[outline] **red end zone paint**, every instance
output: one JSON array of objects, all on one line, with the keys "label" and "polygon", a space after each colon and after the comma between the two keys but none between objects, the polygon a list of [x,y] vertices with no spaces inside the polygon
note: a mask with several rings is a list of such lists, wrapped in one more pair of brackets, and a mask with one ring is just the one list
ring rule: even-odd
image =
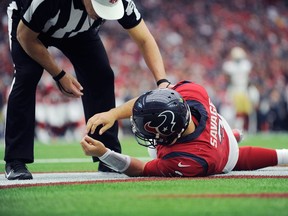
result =
[{"label": "red end zone paint", "polygon": [[117,179],[101,180],[83,181],[63,182],[41,183],[32,183],[30,182],[34,180],[27,180],[27,184],[23,183],[19,184],[7,185],[0,186],[0,189],[21,188],[29,187],[44,186],[49,186],[68,185],[72,185],[91,184],[112,183],[127,182],[131,182],[152,181],[161,181],[170,180],[168,181],[176,180],[174,181],[181,180],[188,180],[188,179],[192,181],[199,180],[207,180],[223,178],[223,179],[244,178],[248,179],[273,178],[283,178],[287,180],[288,176],[259,176],[251,175],[252,176],[243,175],[235,176],[237,175],[234,176],[218,176],[200,177],[196,177],[192,178],[184,177],[179,178],[175,177],[171,178],[172,177],[146,177],[123,179]]}]

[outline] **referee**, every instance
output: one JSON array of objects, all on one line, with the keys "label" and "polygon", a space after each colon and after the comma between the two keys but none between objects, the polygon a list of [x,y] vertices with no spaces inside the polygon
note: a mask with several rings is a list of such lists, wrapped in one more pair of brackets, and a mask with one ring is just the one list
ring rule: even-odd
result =
[{"label": "referee", "polygon": [[[138,46],[159,87],[167,87],[166,75],[161,55],[154,39],[144,22],[141,15],[137,9],[133,0],[16,0],[10,2],[7,10],[9,22],[10,47],[15,70],[8,101],[5,134],[5,175],[8,180],[21,179],[33,179],[32,175],[25,164],[34,162],[35,97],[37,85],[45,69],[54,79],[61,92],[67,96],[77,98],[81,97],[86,121],[96,113],[109,110],[115,106],[114,83],[114,73],[111,68],[106,52],[98,32],[100,27],[104,24],[105,20],[117,20],[122,27],[127,30],[129,34]],[[70,60],[74,68],[77,79],[60,68],[46,49],[50,46],[56,47]],[[116,122],[113,127],[101,136],[95,132],[92,137],[105,143],[109,148],[120,153],[121,147],[118,138],[118,125]],[[106,172],[112,171],[100,161],[98,171]],[[98,157],[93,157],[94,162],[99,161]]]}]

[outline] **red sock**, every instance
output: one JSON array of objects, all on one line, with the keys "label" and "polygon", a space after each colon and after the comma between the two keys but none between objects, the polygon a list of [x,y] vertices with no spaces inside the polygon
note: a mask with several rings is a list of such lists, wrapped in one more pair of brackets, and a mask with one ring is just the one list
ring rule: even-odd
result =
[{"label": "red sock", "polygon": [[271,166],[276,166],[278,162],[276,151],[276,150],[272,149],[257,147],[239,147],[239,157],[236,165],[234,169],[232,170],[254,170]]}]

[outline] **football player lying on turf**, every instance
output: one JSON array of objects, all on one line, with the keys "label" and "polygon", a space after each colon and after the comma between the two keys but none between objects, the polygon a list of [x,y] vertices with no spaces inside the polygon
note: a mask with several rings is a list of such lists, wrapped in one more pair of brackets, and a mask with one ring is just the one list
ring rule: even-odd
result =
[{"label": "football player lying on turf", "polygon": [[105,147],[102,143],[86,135],[81,141],[82,148],[86,155],[99,157],[101,161],[105,163],[116,171],[123,173],[130,176],[145,176],[188,177],[205,176],[229,172],[233,170],[255,170],[261,168],[283,164],[288,164],[288,149],[279,150],[257,147],[239,147],[232,130],[222,116],[218,114],[205,89],[201,86],[195,83],[187,81],[178,82],[172,89],[157,89],[146,93],[137,98],[133,99],[122,105],[109,111],[97,114],[90,118],[87,124],[87,132],[94,133],[96,128],[101,127],[98,133],[102,134],[113,125],[116,120],[127,118],[131,116],[132,130],[139,144],[150,147],[155,148],[157,157],[147,163],[132,157],[114,152]]}]

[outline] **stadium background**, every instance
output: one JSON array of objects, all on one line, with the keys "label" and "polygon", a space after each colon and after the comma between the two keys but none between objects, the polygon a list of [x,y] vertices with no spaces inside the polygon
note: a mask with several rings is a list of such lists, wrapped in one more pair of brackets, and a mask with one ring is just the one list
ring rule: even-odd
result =
[{"label": "stadium background", "polygon": [[[234,0],[230,1],[220,0],[178,0],[174,1],[156,0],[135,0],[147,24],[159,45],[165,64],[166,70],[170,80],[174,83],[185,78],[205,85],[219,110],[232,101],[227,101],[227,92],[229,80],[223,71],[223,64],[229,57],[230,50],[235,46],[239,46],[245,49],[253,67],[249,76],[249,86],[255,87],[259,96],[254,105],[255,118],[250,123],[249,132],[288,132],[288,126],[288,1],[268,0],[251,1],[247,0]],[[117,22],[113,21],[107,21],[100,31],[106,47],[115,75],[117,105],[145,91],[156,87],[152,75],[148,70],[136,46]],[[80,100],[70,100],[59,94],[53,81],[48,73],[44,73],[38,88],[37,103],[37,117],[36,138],[47,143],[60,137],[67,139],[79,139],[83,132],[84,124]],[[6,101],[13,74],[13,66],[9,51],[6,9],[9,1],[3,0],[0,4],[0,122],[0,139],[3,138],[5,115]],[[66,71],[73,73],[73,69],[69,61],[58,50],[51,48],[51,52]],[[121,122],[123,133],[129,133],[129,121]]]}]

